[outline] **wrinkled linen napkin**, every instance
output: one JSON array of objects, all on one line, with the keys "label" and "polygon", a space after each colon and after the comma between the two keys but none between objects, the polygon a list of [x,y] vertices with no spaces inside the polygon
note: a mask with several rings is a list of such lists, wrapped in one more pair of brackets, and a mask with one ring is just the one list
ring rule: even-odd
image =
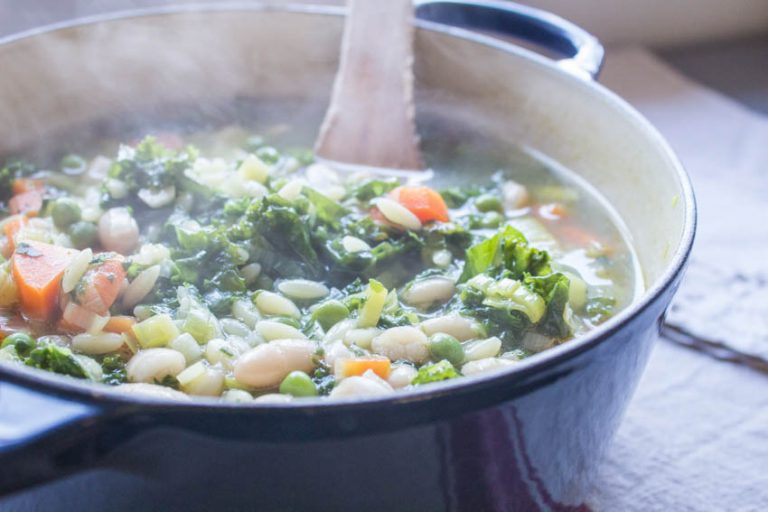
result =
[{"label": "wrinkled linen napkin", "polygon": [[[764,361],[768,358],[768,138],[768,120],[713,91],[693,83],[643,49],[610,50],[602,82],[638,108],[663,133],[692,176],[699,207],[699,229],[689,269],[667,319],[674,331],[707,341],[737,355],[742,354]],[[587,503],[595,511],[768,511],[768,375],[742,364],[727,363],[663,339],[656,344],[650,362]]]},{"label": "wrinkled linen napkin", "polygon": [[645,51],[629,49],[609,53],[602,82],[638,108],[665,136],[691,175],[699,208],[697,237],[688,272],[669,314],[668,324],[705,342],[768,361],[768,119],[713,91],[692,82]]}]

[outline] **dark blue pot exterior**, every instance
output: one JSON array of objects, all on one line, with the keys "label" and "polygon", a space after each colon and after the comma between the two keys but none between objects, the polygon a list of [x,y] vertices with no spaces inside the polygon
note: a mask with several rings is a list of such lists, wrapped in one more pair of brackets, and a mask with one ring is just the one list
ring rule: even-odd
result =
[{"label": "dark blue pot exterior", "polygon": [[[416,408],[401,404],[341,411],[330,409],[263,417],[252,409],[135,407],[117,406],[100,421],[85,421],[36,447],[15,454],[28,460],[31,472],[46,480],[83,467],[104,475],[84,490],[81,477],[5,499],[7,505],[45,502],[47,490],[83,503],[106,501],[119,511],[114,492],[131,493],[125,508],[139,506],[141,510],[245,510],[490,511],[579,510],[590,478],[616,430],[641,373],[658,330],[658,324],[676,286],[674,282],[628,322],[573,357],[559,359],[525,378],[494,382],[465,393],[418,402]],[[139,483],[110,485],[116,474],[142,475]],[[5,489],[35,476],[2,474]],[[493,405],[474,410],[490,396]],[[39,475],[40,467],[48,468],[49,474]]]}]

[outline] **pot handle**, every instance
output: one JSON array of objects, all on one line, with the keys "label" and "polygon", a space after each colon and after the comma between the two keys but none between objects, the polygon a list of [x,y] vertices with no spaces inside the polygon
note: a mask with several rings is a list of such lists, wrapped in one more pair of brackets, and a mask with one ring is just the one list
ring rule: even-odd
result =
[{"label": "pot handle", "polygon": [[604,50],[598,39],[574,24],[552,13],[507,1],[489,0],[415,0],[416,13],[417,19],[468,29],[494,32],[501,35],[519,38],[565,57],[557,62],[563,68],[584,78],[596,79],[603,63]]},{"label": "pot handle", "polygon": [[83,448],[92,435],[91,427],[97,424],[101,411],[93,406],[34,391],[3,380],[0,384],[0,496],[60,477],[78,469],[88,462],[91,451]]}]

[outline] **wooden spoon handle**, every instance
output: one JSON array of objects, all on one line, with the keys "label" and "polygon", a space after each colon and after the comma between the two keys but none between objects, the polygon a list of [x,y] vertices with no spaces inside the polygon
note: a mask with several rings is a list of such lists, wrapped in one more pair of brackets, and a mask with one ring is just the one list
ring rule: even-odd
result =
[{"label": "wooden spoon handle", "polygon": [[403,170],[417,170],[425,168],[419,150],[414,118],[413,95],[413,0],[348,0],[348,12],[342,44],[340,66],[337,74],[332,96],[315,148],[318,157],[344,163]]}]

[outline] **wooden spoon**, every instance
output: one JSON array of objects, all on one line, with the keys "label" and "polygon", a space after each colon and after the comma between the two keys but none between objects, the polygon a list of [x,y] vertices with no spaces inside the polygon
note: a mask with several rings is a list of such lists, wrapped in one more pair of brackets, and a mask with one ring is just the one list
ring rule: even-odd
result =
[{"label": "wooden spoon", "polygon": [[319,158],[345,164],[395,170],[419,171],[425,168],[419,148],[414,118],[413,93],[413,0],[348,0],[348,11],[342,43],[340,65],[335,81],[332,98],[315,146],[315,152]]}]

